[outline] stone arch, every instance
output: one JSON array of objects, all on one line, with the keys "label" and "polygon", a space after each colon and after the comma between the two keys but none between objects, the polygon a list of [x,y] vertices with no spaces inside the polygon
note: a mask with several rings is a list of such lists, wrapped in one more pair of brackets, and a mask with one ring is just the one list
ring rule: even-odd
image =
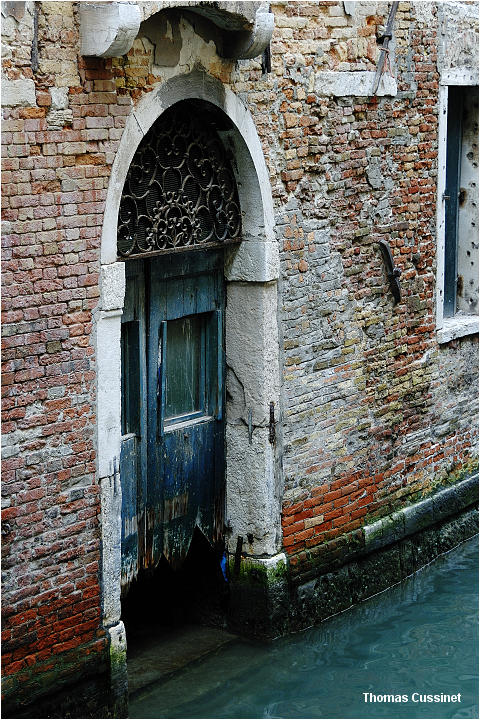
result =
[{"label": "stone arch", "polygon": [[[236,95],[219,81],[203,72],[195,71],[187,75],[177,76],[167,81],[154,91],[143,97],[128,119],[112,169],[107,195],[101,247],[101,259],[102,265],[115,263],[117,258],[116,245],[117,217],[123,185],[131,162],[141,139],[165,110],[180,101],[190,99],[201,99],[214,105],[229,117],[236,129],[229,137],[236,161],[237,177],[243,216],[245,240],[251,241],[256,239],[264,244],[265,261],[275,265],[275,277],[278,277],[278,253],[276,249],[268,246],[274,244],[274,214],[269,178],[259,138],[251,115]],[[268,252],[273,256],[266,260]]]},{"label": "stone arch", "polygon": [[120,618],[121,512],[121,489],[119,473],[121,426],[121,380],[120,328],[125,289],[125,264],[117,261],[117,217],[124,182],[133,157],[142,138],[164,111],[179,101],[193,99],[206,101],[228,116],[232,130],[219,132],[232,151],[242,214],[243,240],[240,246],[226,252],[225,271],[227,294],[226,323],[227,386],[226,459],[226,515],[230,531],[230,551],[234,550],[238,535],[244,537],[246,554],[265,560],[269,568],[276,558],[283,562],[284,556],[278,554],[281,539],[280,520],[280,475],[276,447],[269,434],[269,414],[271,402],[278,410],[280,390],[277,309],[278,249],[274,234],[274,213],[268,173],[259,138],[252,118],[244,105],[231,90],[204,72],[195,71],[171,79],[143,98],[129,116],[113,165],[107,195],[101,245],[100,303],[96,315],[98,470],[101,493],[102,523],[102,559],[103,623],[110,633],[112,657],[121,657],[125,647],[125,632]]}]

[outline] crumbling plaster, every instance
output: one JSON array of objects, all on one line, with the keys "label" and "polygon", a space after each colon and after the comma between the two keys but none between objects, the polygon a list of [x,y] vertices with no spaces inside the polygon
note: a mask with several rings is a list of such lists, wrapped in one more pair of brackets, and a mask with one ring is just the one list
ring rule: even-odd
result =
[{"label": "crumbling plaster", "polygon": [[259,2],[196,2],[189,0],[181,3],[169,2],[145,3],[123,2],[101,3],[87,2],[79,3],[81,54],[86,56],[119,57],[126,54],[131,48],[140,28],[140,23],[148,21],[149,26],[162,23],[161,12],[174,8],[189,12],[204,18],[219,30],[216,40],[217,50],[221,56],[237,59],[242,58],[254,58],[261,54],[269,44],[273,32],[274,18],[267,3]]},{"label": "crumbling plaster", "polygon": [[268,12],[268,2],[250,1],[220,0],[216,1],[206,0],[183,0],[179,2],[175,0],[161,0],[156,2],[141,2],[140,7],[143,21],[163,10],[180,7],[197,12],[215,20],[219,27],[234,30],[250,30],[255,21],[256,13],[260,11]]},{"label": "crumbling plaster", "polygon": [[[34,34],[34,26],[33,3],[29,2],[25,3],[3,2],[1,10],[2,20],[2,61],[14,59],[14,53],[23,56],[27,53]],[[17,70],[6,72],[2,68],[1,91],[1,102],[4,107],[27,107],[36,105],[35,84],[33,79],[25,76]],[[18,28],[21,28],[25,46],[14,48],[13,42]]]}]

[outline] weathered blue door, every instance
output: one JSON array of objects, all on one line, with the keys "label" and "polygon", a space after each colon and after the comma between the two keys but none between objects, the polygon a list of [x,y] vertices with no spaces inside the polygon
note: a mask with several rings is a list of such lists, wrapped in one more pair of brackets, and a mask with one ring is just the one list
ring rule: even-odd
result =
[{"label": "weathered blue door", "polygon": [[224,486],[223,353],[223,257],[221,252],[190,252],[127,263],[127,292],[122,326],[123,434],[121,465],[122,489],[122,582],[127,585],[140,568],[155,567],[163,555],[174,568],[180,566],[188,550],[194,529],[197,525],[212,544],[221,544],[223,529]]},{"label": "weathered blue door", "polygon": [[121,462],[122,504],[122,585],[125,589],[141,568],[156,567],[163,555],[174,568],[180,565],[187,552],[195,527],[199,528],[212,544],[221,543],[223,530],[224,480],[223,361],[223,251],[227,245],[241,242],[241,211],[230,150],[225,146],[218,130],[228,130],[231,123],[212,106],[202,101],[180,101],[164,112],[146,133],[136,151],[123,188],[118,217],[117,253],[126,263],[127,286],[122,326],[122,441]]}]

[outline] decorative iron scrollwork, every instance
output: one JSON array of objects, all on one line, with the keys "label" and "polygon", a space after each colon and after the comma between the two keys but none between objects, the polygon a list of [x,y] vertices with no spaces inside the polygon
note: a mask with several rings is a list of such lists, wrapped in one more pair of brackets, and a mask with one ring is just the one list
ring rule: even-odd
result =
[{"label": "decorative iron scrollwork", "polygon": [[214,128],[201,115],[186,111],[188,106],[182,104],[161,116],[141,142],[133,159],[124,185],[119,212],[117,247],[119,256],[123,258],[170,252],[198,247],[220,247],[228,243],[241,241],[241,217],[236,182],[222,143]]}]

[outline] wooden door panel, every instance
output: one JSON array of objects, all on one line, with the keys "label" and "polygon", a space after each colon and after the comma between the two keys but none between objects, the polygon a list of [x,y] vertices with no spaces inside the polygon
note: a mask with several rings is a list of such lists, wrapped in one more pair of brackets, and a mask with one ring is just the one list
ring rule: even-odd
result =
[{"label": "wooden door panel", "polygon": [[[224,462],[223,387],[223,310],[224,298],[221,254],[205,254],[194,259],[175,257],[167,266],[162,258],[145,261],[145,268],[131,266],[127,282],[126,309],[124,316],[124,331],[128,335],[128,323],[137,322],[140,334],[139,389],[142,399],[139,410],[140,428],[122,441],[122,526],[122,577],[131,579],[141,567],[156,567],[163,553],[174,568],[180,566],[188,550],[196,525],[212,543],[219,542],[223,535]],[[124,351],[123,367],[126,404],[135,409],[129,398],[133,391],[129,371],[135,364]],[[139,277],[145,277],[144,286]]]},{"label": "wooden door panel", "polygon": [[120,474],[122,490],[121,580],[122,587],[126,588],[138,572],[144,543],[144,522],[143,515],[147,453],[146,443],[147,437],[145,409],[147,380],[146,373],[145,338],[145,289],[143,261],[133,262],[126,265],[127,284],[121,330],[122,380],[122,433],[120,463]]},{"label": "wooden door panel", "polygon": [[121,471],[122,493],[122,533],[121,537],[122,551],[122,566],[121,571],[122,585],[126,585],[137,575],[139,563],[137,501],[137,487],[139,483],[138,462],[138,445],[136,436],[132,435],[122,440],[121,449]]},{"label": "wooden door panel", "polygon": [[165,433],[163,448],[164,490],[164,530],[163,553],[173,567],[180,565],[188,550],[196,523],[208,538],[212,536],[213,522],[211,510],[214,502],[215,490],[215,445],[214,420],[203,423],[198,423]]},{"label": "wooden door panel", "polygon": [[[184,276],[165,278],[161,261],[152,263],[150,280],[149,343],[149,457],[147,487],[147,563],[157,564],[163,552],[173,567],[179,567],[187,552],[196,524],[212,542],[217,538],[214,507],[221,507],[224,455],[224,432],[218,409],[223,399],[223,362],[222,339],[223,278],[220,264],[222,256],[217,256],[216,267],[212,267],[211,258],[203,258],[205,269],[196,263],[197,272],[191,275],[183,265]],[[195,396],[190,403],[189,390]],[[153,380],[156,371],[155,388]]]}]

